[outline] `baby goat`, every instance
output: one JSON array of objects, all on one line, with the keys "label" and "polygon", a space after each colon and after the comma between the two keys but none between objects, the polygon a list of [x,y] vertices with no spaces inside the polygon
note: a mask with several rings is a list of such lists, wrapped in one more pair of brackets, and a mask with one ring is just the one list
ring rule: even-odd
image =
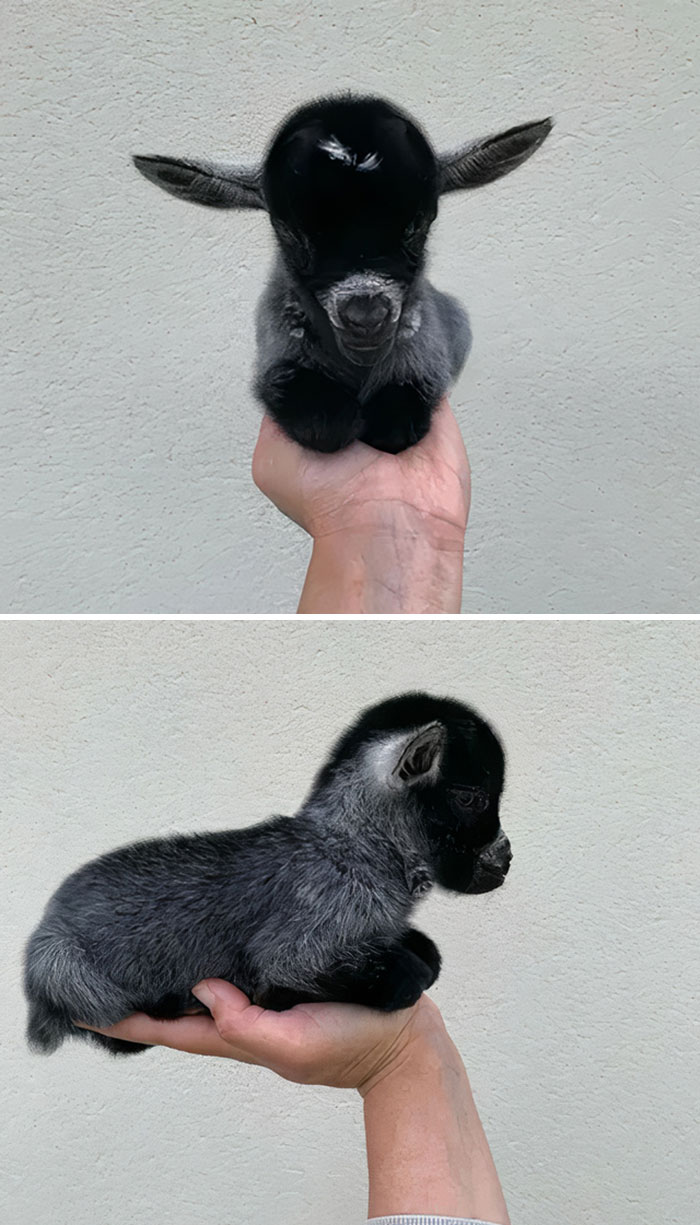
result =
[{"label": "baby goat", "polygon": [[441,958],[431,939],[408,925],[415,903],[435,884],[458,893],[482,893],[503,884],[511,858],[510,845],[499,824],[499,802],[504,780],[504,755],[495,733],[477,714],[457,701],[411,692],[368,709],[338,741],[296,817],[275,816],[255,826],[223,832],[185,835],[139,842],[108,853],[75,871],[55,892],[26,950],[25,987],[30,1006],[28,1036],[32,1048],[51,1053],[69,1036],[86,1038],[120,1054],[146,1048],[75,1027],[74,1020],[107,1027],[136,1010],[164,1019],[203,1008],[189,991],[201,978],[220,977],[233,982],[258,1004],[279,1010],[303,1001],[354,1001],[387,1011],[410,1007],[438,976]]},{"label": "baby goat", "polygon": [[135,165],[148,178],[173,195],[210,207],[267,209],[280,249],[257,313],[258,364],[255,390],[267,410],[292,439],[317,451],[336,452],[358,438],[380,450],[397,453],[420,440],[429,429],[432,412],[462,368],[472,342],[468,318],[456,299],[436,290],[423,274],[426,241],[442,193],[487,184],[518,167],[542,144],[553,126],[550,118],[470,142],[452,152],[437,155],[413,118],[380,98],[341,96],[316,100],[294,111],[276,132],[261,164],[246,167],[205,161],[136,156]]}]

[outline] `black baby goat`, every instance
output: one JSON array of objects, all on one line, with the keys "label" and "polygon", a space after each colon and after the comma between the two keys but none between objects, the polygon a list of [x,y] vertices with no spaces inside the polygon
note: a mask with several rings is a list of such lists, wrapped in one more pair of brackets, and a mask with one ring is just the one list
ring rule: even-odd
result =
[{"label": "black baby goat", "polygon": [[257,313],[258,362],[255,391],[271,415],[294,441],[318,451],[333,452],[358,439],[384,451],[397,453],[419,441],[429,429],[432,412],[464,364],[472,340],[467,315],[454,298],[436,290],[423,274],[425,244],[442,193],[487,184],[516,168],[542,144],[553,125],[550,119],[518,126],[444,154],[435,154],[425,134],[408,114],[381,98],[345,96],[320,99],[293,111],[276,133],[261,164],[250,167],[152,156],[135,156],[135,165],[148,178],[175,196],[212,207],[267,209],[280,249]]},{"label": "black baby goat", "polygon": [[304,1001],[354,1002],[389,1011],[411,1006],[439,975],[440,955],[431,939],[408,925],[413,908],[433,884],[460,893],[481,893],[502,885],[511,860],[510,845],[499,824],[499,802],[504,780],[504,755],[495,733],[473,710],[456,701],[412,692],[366,710],[336,744],[296,817],[277,816],[255,826],[225,832],[185,835],[140,842],[110,852],[80,868],[57,889],[26,949],[25,986],[30,1008],[27,1038],[34,1049],[51,1053],[68,1036],[85,1038],[120,1054],[146,1048],[76,1027],[74,1020],[106,1028],[135,1010],[166,1019],[203,1008],[189,991],[201,978],[216,977],[232,981],[259,1005],[280,1010]]}]

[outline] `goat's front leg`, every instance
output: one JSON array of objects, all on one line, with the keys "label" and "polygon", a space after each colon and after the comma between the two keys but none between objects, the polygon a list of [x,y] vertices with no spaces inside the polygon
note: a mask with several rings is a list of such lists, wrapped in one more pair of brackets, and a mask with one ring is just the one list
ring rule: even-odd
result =
[{"label": "goat's front leg", "polygon": [[432,985],[438,976],[441,962],[440,955],[433,941],[416,929],[408,929],[395,944],[369,955],[360,966],[340,966],[317,979],[314,994],[272,986],[254,998],[255,1002],[267,1008],[281,1011],[303,1002],[321,1001],[357,1003],[384,1011],[393,1011],[414,1005],[422,993]]},{"label": "goat's front leg", "polygon": [[320,371],[301,366],[291,361],[283,361],[271,366],[260,378],[257,385],[257,391],[271,416],[293,440],[305,447],[320,452],[330,453],[342,449],[357,439],[362,428],[362,414],[358,401],[352,392]]},{"label": "goat's front leg", "polygon": [[379,450],[391,453],[398,453],[419,442],[428,432],[435,402],[434,397],[425,390],[411,384],[388,384],[375,393],[363,406],[364,418],[364,428],[360,436],[361,440]]},{"label": "goat's front leg", "polygon": [[362,968],[343,979],[342,973],[329,987],[335,992],[332,998],[338,998],[389,1012],[409,1007],[416,1003],[422,993],[432,985],[438,976],[440,968],[440,956],[436,946],[427,936],[415,929],[408,929],[395,944],[368,957]]}]

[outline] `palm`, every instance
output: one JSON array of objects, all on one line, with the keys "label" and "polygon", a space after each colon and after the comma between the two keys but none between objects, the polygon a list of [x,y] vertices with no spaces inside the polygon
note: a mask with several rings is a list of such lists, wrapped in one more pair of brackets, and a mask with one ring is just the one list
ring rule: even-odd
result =
[{"label": "palm", "polygon": [[370,516],[380,516],[384,507],[402,506],[464,529],[469,503],[469,471],[466,453],[459,429],[447,401],[443,402],[435,414],[430,432],[420,443],[397,455],[390,455],[358,442],[333,455],[322,455],[302,448],[289,440],[268,417],[263,420],[253,465],[255,482],[287,515],[316,537],[344,528],[365,524]]},{"label": "palm", "polygon": [[217,994],[216,1021],[209,1015],[190,1015],[164,1022],[138,1012],[102,1032],[123,1040],[163,1046],[195,1054],[224,1057],[267,1067],[284,1078],[299,1083],[313,1083],[342,1088],[356,1088],[376,1073],[419,1028],[436,1024],[437,1008],[424,994],[412,1008],[388,1014],[354,1004],[315,1003],[301,1004],[281,1013],[254,1006],[237,987],[219,980],[215,984]]}]

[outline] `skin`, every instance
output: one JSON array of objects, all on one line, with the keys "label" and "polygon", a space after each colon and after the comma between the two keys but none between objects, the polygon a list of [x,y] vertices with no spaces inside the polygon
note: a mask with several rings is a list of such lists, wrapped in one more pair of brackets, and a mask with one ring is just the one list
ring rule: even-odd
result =
[{"label": "skin", "polygon": [[158,1021],[139,1013],[99,1032],[125,1040],[164,1046],[194,1054],[223,1057],[263,1066],[292,1082],[357,1090],[363,1101],[369,1176],[369,1215],[430,1214],[482,1219],[497,1225],[510,1225],[499,1179],[473,1099],[466,1071],[435,1004],[424,994],[412,1008],[386,1014],[355,1004],[300,1004],[285,1012],[268,1011],[254,1005],[232,984],[214,978],[198,984],[192,992],[213,1014],[186,1016],[173,1021]]},{"label": "skin", "polygon": [[461,604],[463,549],[470,501],[470,471],[465,446],[451,408],[445,398],[434,415],[430,432],[420,443],[394,456],[358,442],[330,456],[312,452],[291,441],[269,417],[264,417],[253,460],[253,477],[258,488],[285,514],[313,537],[312,554],[298,613],[459,613]]}]

